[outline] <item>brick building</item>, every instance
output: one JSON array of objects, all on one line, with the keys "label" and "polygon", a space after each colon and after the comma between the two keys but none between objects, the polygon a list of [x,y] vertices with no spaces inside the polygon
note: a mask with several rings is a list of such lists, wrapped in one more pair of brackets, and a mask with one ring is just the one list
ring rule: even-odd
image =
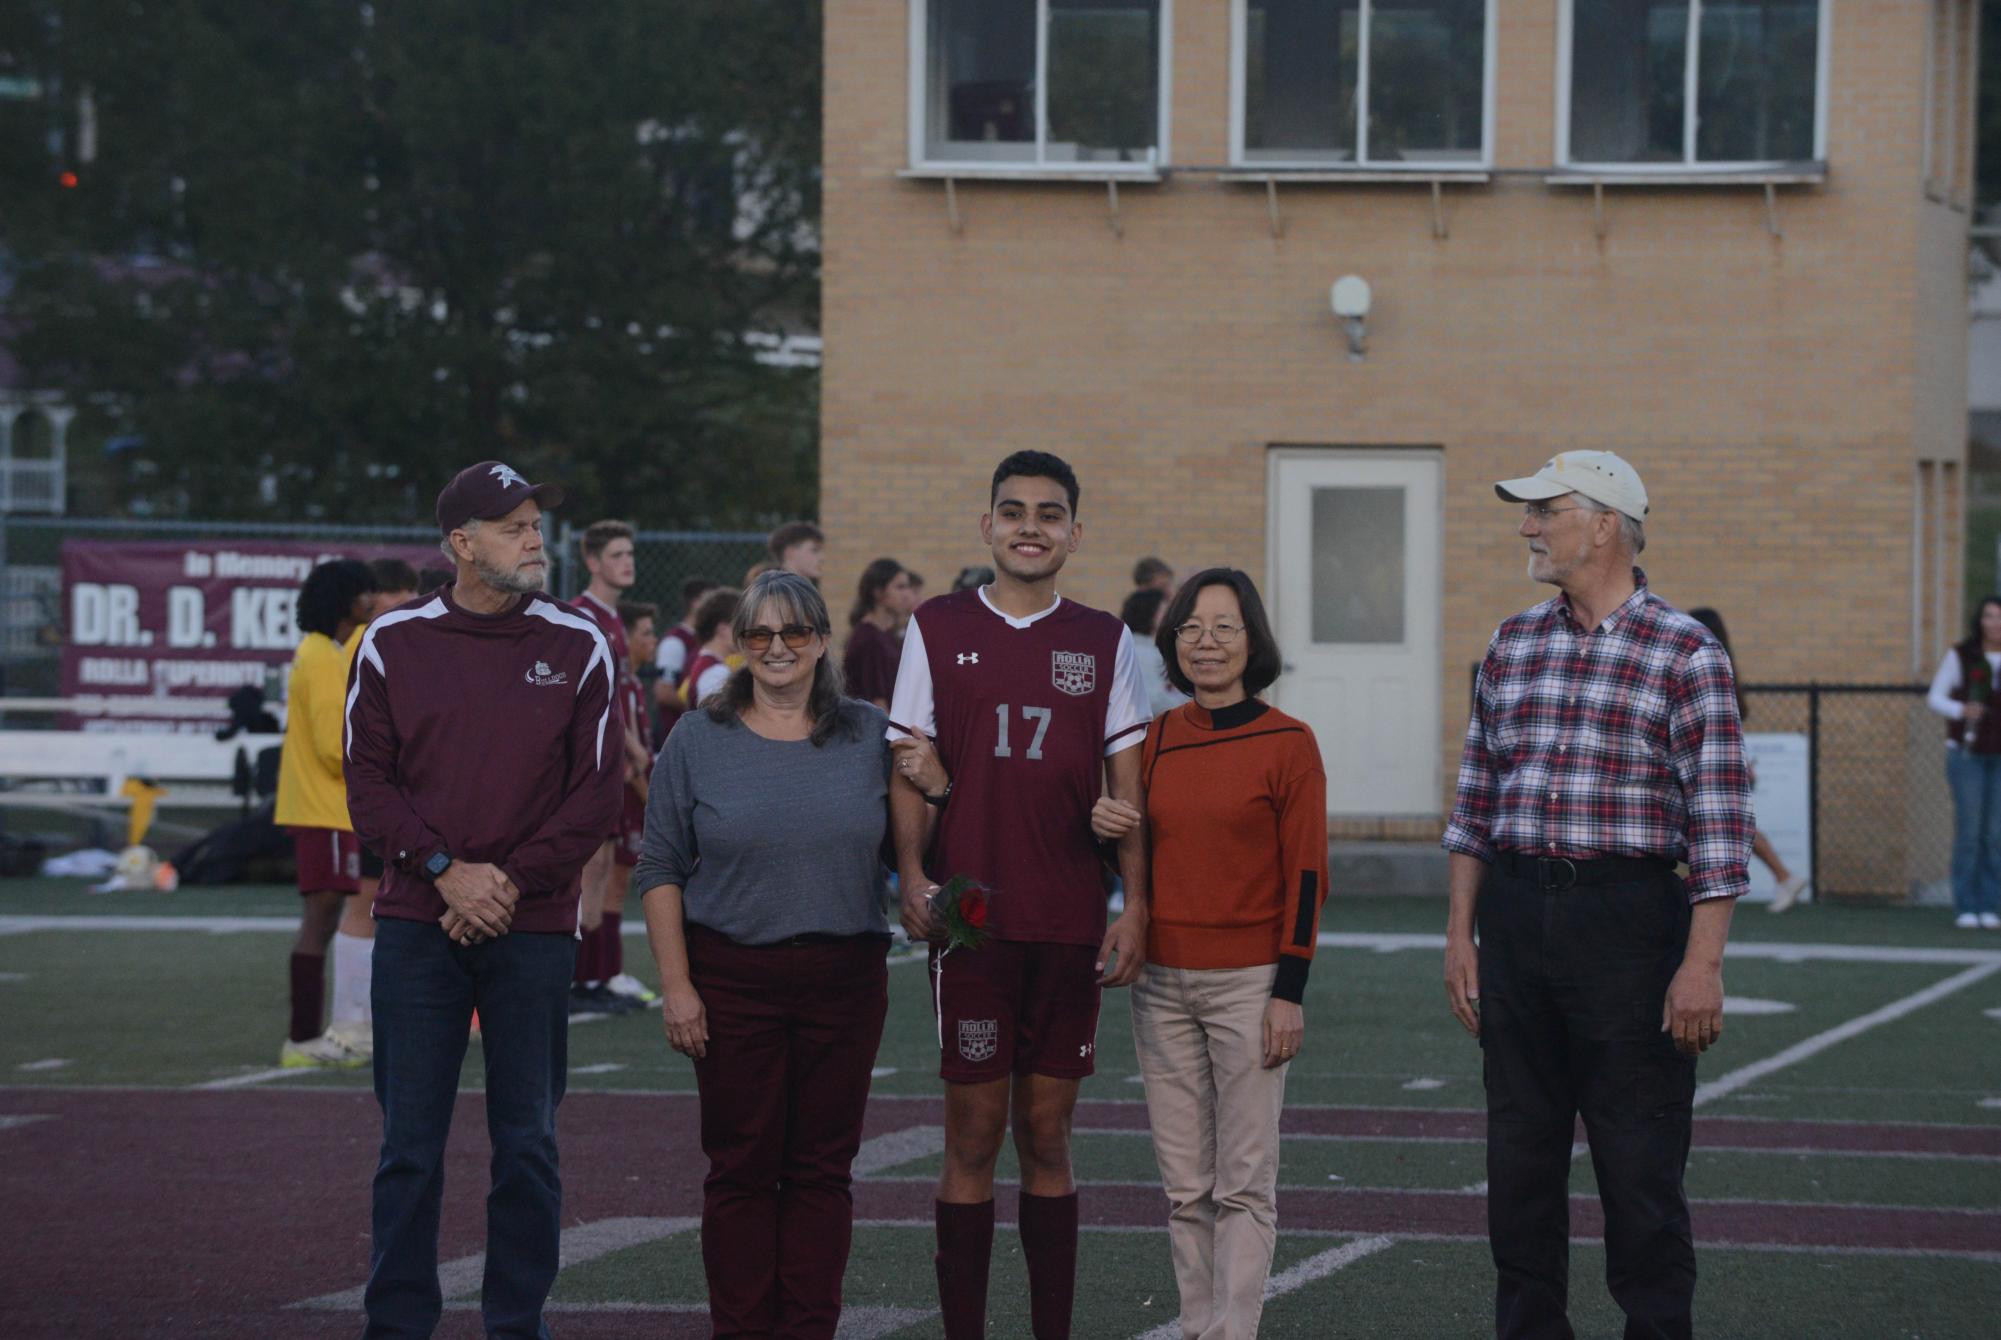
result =
[{"label": "brick building", "polygon": [[[1183,572],[1227,562],[1259,576],[1292,666],[1275,699],[1314,722],[1330,762],[1330,809],[1352,833],[1433,833],[1449,798],[1471,667],[1498,619],[1547,593],[1526,580],[1514,513],[1489,488],[1566,448],[1614,447],[1643,471],[1654,502],[1644,567],[1668,600],[1725,610],[1748,678],[1895,681],[1926,673],[1958,622],[1975,18],[1973,0],[841,0],[826,7],[822,518],[831,538],[830,590],[844,591],[863,562],[889,552],[941,582],[976,560],[986,471],[1008,449],[1055,449],[1079,467],[1085,537],[1064,589],[1115,609],[1137,556],[1158,552]],[[1348,274],[1366,280],[1372,299],[1359,333],[1330,310],[1329,285]]]}]

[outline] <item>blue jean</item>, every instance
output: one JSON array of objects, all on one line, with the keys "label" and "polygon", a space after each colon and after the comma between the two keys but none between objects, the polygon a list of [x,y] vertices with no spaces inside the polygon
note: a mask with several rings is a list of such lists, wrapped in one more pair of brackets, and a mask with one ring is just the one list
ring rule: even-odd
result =
[{"label": "blue jean", "polygon": [[558,1269],[561,1194],[554,1122],[567,1077],[568,997],[577,943],[569,934],[512,933],[474,947],[455,945],[436,924],[382,917],[377,923],[372,990],[374,1018],[374,1087],[384,1115],[381,1157],[374,1177],[371,1270],[364,1297],[367,1340],[431,1336],[443,1310],[437,1258],[446,1143],[474,1009],[478,1010],[486,1069],[486,1108],[492,1150],[482,1310],[487,1337],[548,1340],[542,1309]]},{"label": "blue jean", "polygon": [[1972,754],[1962,748],[1947,751],[1947,776],[1953,799],[1955,815],[1952,875],[1955,908],[1958,913],[2001,912],[2001,755]]}]

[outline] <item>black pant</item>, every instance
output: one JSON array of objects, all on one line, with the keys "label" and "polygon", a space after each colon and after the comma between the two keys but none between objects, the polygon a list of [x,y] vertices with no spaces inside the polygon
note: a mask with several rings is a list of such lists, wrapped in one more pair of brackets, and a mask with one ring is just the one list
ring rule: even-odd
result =
[{"label": "black pant", "polygon": [[1683,1176],[1689,1148],[1695,1067],[1660,1029],[1664,996],[1684,953],[1690,912],[1683,883],[1668,871],[1630,883],[1579,886],[1553,893],[1497,867],[1489,869],[1478,902],[1481,1032],[1488,1111],[1489,1234],[1497,1272],[1496,1335],[1504,1340],[1573,1340],[1567,1316],[1568,1184],[1575,1119],[1582,1116],[1604,1209],[1608,1289],[1627,1316],[1625,1340],[1665,1340],[1691,1336],[1695,1262]]}]

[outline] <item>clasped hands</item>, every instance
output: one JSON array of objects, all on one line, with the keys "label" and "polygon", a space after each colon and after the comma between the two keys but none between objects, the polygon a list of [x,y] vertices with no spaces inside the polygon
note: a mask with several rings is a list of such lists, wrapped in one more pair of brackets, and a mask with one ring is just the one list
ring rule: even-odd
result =
[{"label": "clasped hands", "polygon": [[449,938],[460,945],[475,945],[508,933],[521,892],[498,866],[487,863],[455,861],[435,880],[435,887],[448,906],[439,923]]}]

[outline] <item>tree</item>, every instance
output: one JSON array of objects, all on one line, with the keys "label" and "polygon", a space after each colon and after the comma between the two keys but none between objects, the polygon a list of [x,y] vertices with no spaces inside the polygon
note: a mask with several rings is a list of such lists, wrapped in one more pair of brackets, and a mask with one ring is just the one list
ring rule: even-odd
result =
[{"label": "tree", "polygon": [[92,407],[103,433],[134,444],[120,499],[199,516],[425,520],[438,485],[458,466],[494,455],[569,485],[574,515],[632,514],[653,525],[752,525],[813,510],[816,374],[760,362],[759,336],[817,327],[820,18],[816,0],[594,0],[587,6],[444,0],[379,5],[248,5],[222,0],[33,0],[0,16],[0,49],[40,87],[40,97],[0,105],[13,350],[35,380]]}]

